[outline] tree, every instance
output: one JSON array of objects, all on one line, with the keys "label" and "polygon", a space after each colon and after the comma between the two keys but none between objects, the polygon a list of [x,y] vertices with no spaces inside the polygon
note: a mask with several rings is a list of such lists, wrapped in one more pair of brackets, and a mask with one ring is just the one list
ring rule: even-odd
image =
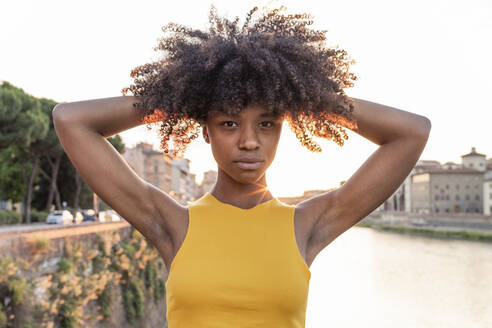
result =
[{"label": "tree", "polygon": [[[23,201],[25,222],[30,223],[31,204],[39,210],[50,211],[54,199],[58,210],[62,208],[62,199],[75,208],[91,206],[93,193],[90,187],[85,183],[72,164],[60,143],[53,124],[52,111],[58,102],[45,98],[35,98],[7,82],[3,82],[0,86],[0,198],[9,199],[15,202]],[[125,148],[120,136],[116,135],[107,139],[119,153],[123,153]]]},{"label": "tree", "polygon": [[[26,189],[24,200],[24,215],[26,222],[30,223],[30,210],[32,198],[32,188],[37,176],[40,160],[40,155],[36,147],[36,143],[41,140],[47,135],[49,128],[49,118],[42,112],[40,103],[37,99],[18,88],[5,81],[0,86],[0,149],[2,149],[2,154],[10,154],[5,149],[11,146],[18,147],[15,151],[19,157],[17,159],[20,166],[20,173]],[[2,189],[2,194],[10,194],[9,190],[4,188],[10,184],[2,180],[0,183],[0,189]]]},{"label": "tree", "polygon": [[44,210],[49,212],[56,192],[56,200],[57,208],[61,210],[61,202],[59,192],[57,186],[57,179],[61,161],[64,154],[63,148],[59,142],[58,137],[55,131],[53,122],[52,113],[53,108],[57,105],[57,102],[44,98],[39,99],[42,112],[49,117],[49,121],[50,121],[48,133],[42,140],[38,140],[36,147],[40,155],[49,163],[50,167],[49,174],[40,166],[40,172],[46,179],[50,181],[48,196]]}]

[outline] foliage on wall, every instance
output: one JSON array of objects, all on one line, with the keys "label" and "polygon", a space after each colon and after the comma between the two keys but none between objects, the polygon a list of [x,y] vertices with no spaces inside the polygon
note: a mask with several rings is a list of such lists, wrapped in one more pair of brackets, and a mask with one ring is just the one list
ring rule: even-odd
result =
[{"label": "foliage on wall", "polygon": [[[113,308],[117,302],[121,302],[128,322],[136,324],[139,318],[143,318],[147,302],[157,302],[165,297],[165,265],[157,250],[136,230],[132,226],[129,238],[121,240],[118,232],[96,234],[96,244],[86,245],[80,242],[65,241],[63,255],[58,261],[56,271],[30,281],[24,278],[26,272],[35,270],[40,255],[50,251],[49,240],[30,240],[31,252],[27,259],[0,258],[0,327],[51,327],[58,326],[63,328],[80,327],[87,327],[89,322],[112,321]],[[120,288],[122,299],[116,299],[118,288]],[[98,310],[96,314],[88,309],[92,307]]]}]

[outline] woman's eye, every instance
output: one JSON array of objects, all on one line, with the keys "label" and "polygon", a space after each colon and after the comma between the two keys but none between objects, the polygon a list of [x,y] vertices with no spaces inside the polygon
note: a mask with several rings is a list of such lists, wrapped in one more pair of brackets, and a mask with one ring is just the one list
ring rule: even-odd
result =
[{"label": "woman's eye", "polygon": [[268,127],[272,127],[273,126],[273,122],[268,121],[264,121],[263,123],[262,121],[262,125],[264,123],[268,123],[271,125],[269,126],[265,126]]},{"label": "woman's eye", "polygon": [[[220,125],[222,125],[226,124],[231,123],[235,124],[235,122],[231,121],[227,121],[225,122],[224,122]],[[226,127],[233,127],[230,125],[226,125]]]},{"label": "woman's eye", "polygon": [[[233,121],[224,121],[226,122],[222,122],[221,125],[227,127],[233,127],[233,124],[237,124]],[[263,127],[273,127],[274,123],[269,121],[265,121],[260,123]]]}]

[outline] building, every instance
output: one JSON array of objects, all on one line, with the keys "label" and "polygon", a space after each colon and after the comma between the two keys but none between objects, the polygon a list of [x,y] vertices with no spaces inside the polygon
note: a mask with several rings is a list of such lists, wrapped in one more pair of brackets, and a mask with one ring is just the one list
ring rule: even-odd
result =
[{"label": "building", "polygon": [[487,215],[492,215],[492,162],[490,159],[487,164],[487,171],[485,174],[483,184],[483,202],[484,214]]},{"label": "building", "polygon": [[492,173],[492,159],[486,159],[486,155],[477,152],[473,146],[470,153],[461,156],[462,160],[461,164],[448,161],[441,165],[439,161],[431,160],[419,160],[399,188],[377,209],[387,211],[399,211],[429,213],[477,213],[490,214],[492,197],[488,191],[490,186],[486,180]]},{"label": "building", "polygon": [[[196,175],[190,173],[189,164],[190,160],[186,158],[178,159],[174,158],[172,159],[171,174],[171,190],[175,192],[177,197],[184,203],[195,200],[197,196],[196,191],[197,191],[195,179]],[[172,149],[170,153],[172,157]]]},{"label": "building", "polygon": [[337,189],[335,188],[329,188],[331,189],[323,190],[312,190],[304,191],[303,195],[299,196],[291,197],[279,197],[278,199],[282,202],[286,204],[293,205],[295,205],[301,202],[321,194],[326,193],[332,190]]},{"label": "building", "polygon": [[218,175],[217,171],[210,170],[205,172],[204,173],[203,179],[202,181],[200,186],[201,186],[200,195],[202,195],[206,193],[206,192],[210,192],[217,180],[217,175]]},{"label": "building", "polygon": [[429,169],[412,175],[412,212],[428,214],[429,213],[483,213],[482,199],[483,189],[483,172],[470,168],[460,167],[462,168],[451,169],[439,168]]},{"label": "building", "polygon": [[177,159],[172,156],[172,150],[168,153],[154,150],[151,144],[142,142],[131,148],[127,148],[123,156],[130,166],[138,176],[167,193],[179,202],[183,204],[189,201],[196,199],[199,189],[196,185],[195,180],[195,175],[189,171],[189,159]]},{"label": "building", "polygon": [[169,193],[172,189],[171,175],[172,169],[172,164],[173,160],[169,154],[153,150],[152,145],[147,143],[141,142],[133,148],[126,148],[123,157],[138,176],[153,185]]},{"label": "building", "polygon": [[442,167],[441,166],[440,162],[435,160],[419,160],[414,167],[410,173],[405,179],[395,192],[376,209],[378,211],[400,211],[411,212],[412,188],[412,180],[411,176],[416,173],[424,171],[428,169],[438,168]]},{"label": "building", "polygon": [[467,154],[461,156],[462,158],[462,166],[468,168],[472,168],[482,172],[486,172],[487,168],[487,166],[486,155],[484,154],[477,153],[475,147],[472,147],[471,152]]}]

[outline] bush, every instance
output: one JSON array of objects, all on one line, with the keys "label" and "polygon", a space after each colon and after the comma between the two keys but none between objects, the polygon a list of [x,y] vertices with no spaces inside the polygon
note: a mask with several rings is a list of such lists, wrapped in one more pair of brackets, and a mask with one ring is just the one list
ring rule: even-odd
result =
[{"label": "bush", "polygon": [[77,310],[77,307],[76,300],[72,298],[67,298],[69,299],[64,300],[64,303],[60,305],[58,314],[60,322],[60,327],[63,328],[72,328],[76,327],[77,323],[74,314]]},{"label": "bush", "polygon": [[43,211],[39,211],[34,209],[31,209],[31,222],[45,222],[48,215],[48,213]]},{"label": "bush", "polygon": [[0,303],[0,327],[2,327],[6,326],[7,322],[7,317],[4,311],[3,310],[3,305],[4,304]]},{"label": "bush", "polygon": [[114,286],[110,281],[105,287],[101,294],[99,296],[97,300],[102,312],[104,319],[111,317],[113,310],[113,304],[116,298]]},{"label": "bush", "polygon": [[126,316],[127,320],[131,323],[135,323],[137,318],[142,318],[144,314],[145,306],[145,300],[143,292],[140,286],[138,281],[134,278],[130,278],[125,287],[125,290],[123,294],[125,311]]},{"label": "bush", "polygon": [[58,263],[59,270],[67,274],[71,272],[74,267],[74,264],[69,260],[65,258],[62,258]]},{"label": "bush", "polygon": [[28,288],[28,284],[26,279],[22,277],[20,278],[15,278],[8,281],[8,289],[11,295],[13,300],[16,305],[19,305],[24,303],[24,297],[25,292]]},{"label": "bush", "polygon": [[37,237],[29,240],[31,250],[31,254],[34,255],[48,252],[51,243],[50,239],[45,238],[41,237]]},{"label": "bush", "polygon": [[156,301],[165,297],[166,295],[165,281],[161,278],[159,278],[157,282],[156,290],[154,293],[154,298]]},{"label": "bush", "polygon": [[0,210],[0,225],[15,224],[21,223],[22,221],[22,216],[18,212],[9,210]]}]

